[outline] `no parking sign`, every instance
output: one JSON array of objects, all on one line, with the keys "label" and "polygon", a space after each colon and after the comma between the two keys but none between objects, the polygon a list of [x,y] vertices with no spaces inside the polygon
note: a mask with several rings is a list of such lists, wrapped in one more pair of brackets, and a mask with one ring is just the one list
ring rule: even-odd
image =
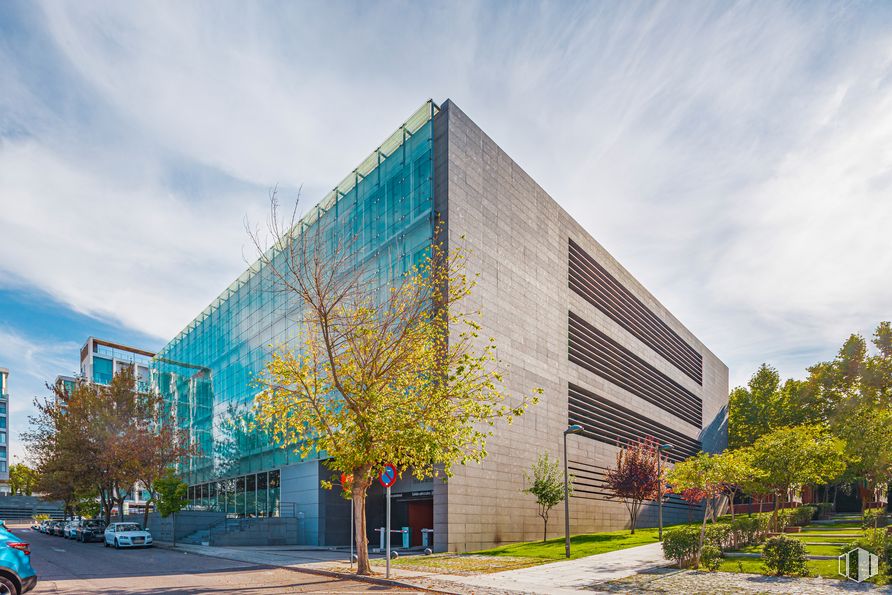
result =
[{"label": "no parking sign", "polygon": [[390,464],[386,464],[379,478],[379,481],[383,487],[389,488],[395,483],[397,474],[394,466]]}]

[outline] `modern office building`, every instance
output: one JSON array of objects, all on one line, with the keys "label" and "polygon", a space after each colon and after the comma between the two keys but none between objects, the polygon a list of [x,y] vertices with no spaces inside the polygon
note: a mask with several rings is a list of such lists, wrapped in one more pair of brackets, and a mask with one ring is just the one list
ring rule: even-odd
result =
[{"label": "modern office building", "polygon": [[[569,436],[569,464],[577,479],[570,505],[573,532],[623,528],[629,523],[623,503],[611,499],[604,487],[604,473],[614,463],[618,443],[648,436],[675,445],[668,457],[676,461],[702,450],[719,450],[724,444],[723,426],[728,394],[728,368],[576,222],[495,143],[450,100],[438,105],[428,102],[339,184],[306,218],[326,217],[355,239],[356,255],[383,284],[426,256],[436,222],[446,229],[449,244],[469,248],[468,270],[481,273],[468,306],[482,310],[484,329],[479,336],[496,338],[509,398],[516,401],[542,387],[542,401],[511,425],[499,425],[487,448],[489,455],[483,463],[458,467],[448,483],[403,478],[393,489],[394,526],[410,526],[413,545],[420,542],[422,529],[433,529],[436,551],[472,550],[498,543],[541,538],[541,523],[531,496],[522,493],[524,473],[542,452],[562,458],[563,431],[570,423],[584,426],[583,434]],[[193,506],[241,516],[300,515],[303,541],[308,544],[339,545],[348,543],[349,506],[337,493],[321,489],[319,482],[331,476],[319,460],[302,461],[250,427],[250,406],[257,387],[251,382],[270,358],[272,345],[299,348],[294,320],[295,307],[283,293],[265,291],[274,281],[256,264],[244,273],[152,359],[152,382],[169,401],[176,423],[190,430],[201,451],[184,469]],[[369,499],[369,527],[382,525],[383,501],[378,490]],[[671,500],[666,506],[667,522],[687,518],[686,508]],[[556,535],[563,524],[560,510],[552,512]],[[649,508],[640,515],[643,525],[656,523]]]},{"label": "modern office building", "polygon": [[5,368],[0,368],[0,495],[8,495],[10,492],[9,477],[9,461],[10,457],[9,448],[10,414],[8,381],[9,377],[9,370]]}]

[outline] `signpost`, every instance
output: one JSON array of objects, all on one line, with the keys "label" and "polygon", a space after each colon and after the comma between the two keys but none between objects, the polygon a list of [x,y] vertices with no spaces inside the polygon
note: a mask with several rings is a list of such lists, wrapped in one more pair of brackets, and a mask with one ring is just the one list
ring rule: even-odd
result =
[{"label": "signpost", "polygon": [[390,532],[391,522],[391,505],[390,501],[391,495],[391,488],[395,483],[397,474],[394,466],[390,464],[386,464],[379,478],[381,485],[386,488],[386,516],[385,539],[386,549],[385,553],[386,557],[386,578],[390,579],[390,568],[391,550],[390,546],[391,540]]},{"label": "signpost", "polygon": [[[352,570],[354,559],[354,504],[352,496],[350,499],[351,504],[350,519],[350,566]],[[340,478],[341,480],[342,489],[346,492],[350,492],[352,487],[352,482],[353,478],[352,474],[342,473]]]}]

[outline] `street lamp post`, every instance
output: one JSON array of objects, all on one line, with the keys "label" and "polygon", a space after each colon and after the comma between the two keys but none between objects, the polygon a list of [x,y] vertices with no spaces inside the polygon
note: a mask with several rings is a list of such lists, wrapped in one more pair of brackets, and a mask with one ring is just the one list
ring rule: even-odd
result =
[{"label": "street lamp post", "polygon": [[672,449],[673,445],[668,443],[659,445],[658,450],[658,527],[659,541],[662,541],[663,523],[662,513],[663,505],[662,499],[663,495],[662,490],[662,471],[661,467],[662,457],[662,453]]},{"label": "street lamp post", "polygon": [[565,513],[565,549],[566,557],[570,558],[570,531],[569,508],[568,470],[567,455],[567,434],[580,434],[583,430],[582,425],[575,424],[570,426],[563,432],[564,466],[564,491]]}]

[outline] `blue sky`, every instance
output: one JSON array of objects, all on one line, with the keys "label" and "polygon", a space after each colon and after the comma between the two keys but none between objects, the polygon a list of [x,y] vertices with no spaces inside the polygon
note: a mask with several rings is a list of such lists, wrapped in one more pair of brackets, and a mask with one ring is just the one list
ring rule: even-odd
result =
[{"label": "blue sky", "polygon": [[243,222],[264,217],[268,188],[278,184],[284,198],[319,199],[427,98],[453,99],[730,367],[732,386],[743,382],[765,360],[789,376],[801,376],[807,364],[830,357],[852,330],[867,334],[892,311],[892,5],[885,3],[678,2],[674,3],[436,3],[6,2],[0,6],[0,363],[12,371],[13,453],[23,454],[16,435],[45,381],[78,368],[78,349],[89,334],[154,349],[173,336],[242,271],[250,253]]}]

